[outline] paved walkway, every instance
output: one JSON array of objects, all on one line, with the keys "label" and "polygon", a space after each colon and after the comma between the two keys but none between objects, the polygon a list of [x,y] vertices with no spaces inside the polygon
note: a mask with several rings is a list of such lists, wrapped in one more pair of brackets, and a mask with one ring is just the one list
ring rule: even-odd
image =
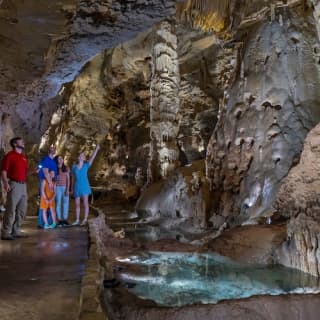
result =
[{"label": "paved walkway", "polygon": [[22,230],[29,234],[29,238],[10,241],[0,241],[0,320],[19,320],[23,319],[34,320],[72,320],[77,318],[80,290],[81,277],[84,271],[87,254],[88,241],[86,228],[77,227],[63,228],[58,228],[54,230],[40,230],[36,228],[36,217],[28,217]]}]

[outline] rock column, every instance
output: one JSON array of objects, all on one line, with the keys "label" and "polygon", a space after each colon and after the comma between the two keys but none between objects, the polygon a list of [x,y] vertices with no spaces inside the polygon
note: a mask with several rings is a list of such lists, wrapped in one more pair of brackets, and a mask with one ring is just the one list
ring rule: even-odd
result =
[{"label": "rock column", "polygon": [[165,177],[178,166],[178,149],[176,139],[179,128],[178,114],[179,110],[179,88],[180,80],[177,49],[177,38],[175,34],[175,21],[171,20],[164,20],[159,24],[154,36],[154,44],[152,54],[152,73],[150,91],[151,95],[150,108],[150,115],[151,121],[150,134],[151,140],[148,178],[149,182],[153,182]]}]

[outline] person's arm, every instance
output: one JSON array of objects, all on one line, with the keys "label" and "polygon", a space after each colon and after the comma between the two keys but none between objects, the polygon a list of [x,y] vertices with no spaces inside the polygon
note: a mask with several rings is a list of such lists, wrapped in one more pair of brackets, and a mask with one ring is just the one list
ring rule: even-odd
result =
[{"label": "person's arm", "polygon": [[6,192],[9,192],[11,189],[8,178],[7,173],[9,169],[9,156],[7,155],[5,155],[2,162],[1,172],[1,176],[3,187]]},{"label": "person's arm", "polygon": [[70,172],[68,168],[67,173],[66,186],[65,195],[67,196],[69,195],[70,185]]},{"label": "person's arm", "polygon": [[54,199],[55,201],[56,191],[56,183],[53,183],[53,194],[51,198],[49,199],[49,203],[53,203]]},{"label": "person's arm", "polygon": [[71,193],[72,195],[74,191],[75,177],[73,170],[73,169],[72,167],[72,172],[70,181],[71,185]]},{"label": "person's arm", "polygon": [[49,202],[49,198],[48,200],[46,193],[45,192],[45,184],[46,180],[43,179],[41,182],[41,196],[45,201],[47,203]]},{"label": "person's arm", "polygon": [[89,166],[91,166],[100,148],[99,144],[97,144],[95,149],[90,157],[89,162],[88,160]]},{"label": "person's arm", "polygon": [[44,167],[45,168],[42,168],[44,176],[45,176],[45,178],[47,181],[50,189],[53,189],[53,185],[51,177],[49,173],[49,169]]},{"label": "person's arm", "polygon": [[3,170],[1,173],[1,177],[3,185],[4,190],[7,192],[9,192],[11,188],[9,184],[9,183],[7,175],[7,171]]}]

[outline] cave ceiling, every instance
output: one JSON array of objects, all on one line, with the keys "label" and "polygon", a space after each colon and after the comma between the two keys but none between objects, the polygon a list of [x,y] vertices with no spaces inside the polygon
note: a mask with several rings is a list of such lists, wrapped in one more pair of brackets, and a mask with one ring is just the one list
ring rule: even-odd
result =
[{"label": "cave ceiling", "polygon": [[14,110],[16,118],[12,119],[14,130],[19,129],[20,133],[26,135],[31,139],[38,139],[40,131],[44,129],[35,118],[43,113],[41,120],[48,123],[49,117],[46,117],[47,110],[42,110],[42,105],[56,95],[63,83],[72,81],[87,61],[106,48],[113,47],[122,42],[134,37],[137,33],[150,27],[156,22],[175,13],[175,3],[171,1],[147,1],[147,7],[144,1],[123,1],[119,2],[105,1],[25,1],[5,0],[0,3],[1,69],[1,102],[2,108],[10,113]]}]

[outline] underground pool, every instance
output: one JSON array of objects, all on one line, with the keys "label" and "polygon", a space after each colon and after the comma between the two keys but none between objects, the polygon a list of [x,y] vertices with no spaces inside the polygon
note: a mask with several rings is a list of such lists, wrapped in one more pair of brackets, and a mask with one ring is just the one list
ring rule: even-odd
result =
[{"label": "underground pool", "polygon": [[226,257],[211,253],[188,253],[166,252],[145,252],[138,255],[116,258],[122,270],[119,275],[121,281],[126,284],[128,290],[143,299],[151,299],[160,306],[175,307],[196,303],[213,304],[223,300],[246,298],[257,295],[271,295],[320,293],[319,279],[313,276],[297,270],[278,265],[247,265],[236,262]]}]

